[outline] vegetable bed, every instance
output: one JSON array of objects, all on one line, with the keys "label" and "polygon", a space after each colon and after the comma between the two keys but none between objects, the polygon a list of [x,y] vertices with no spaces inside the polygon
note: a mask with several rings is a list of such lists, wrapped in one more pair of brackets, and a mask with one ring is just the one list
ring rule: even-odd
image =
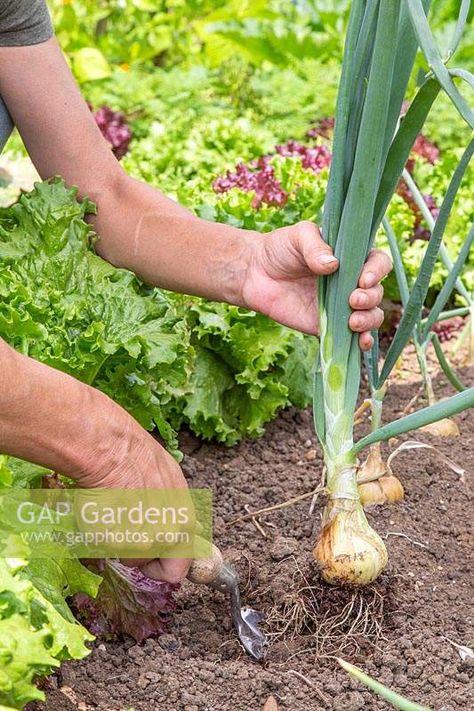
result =
[{"label": "vegetable bed", "polygon": [[[182,434],[185,473],[193,486],[212,486],[215,492],[216,536],[226,554],[234,561],[247,585],[245,601],[267,614],[267,630],[272,636],[266,663],[256,663],[245,656],[233,632],[225,604],[219,595],[186,584],[178,595],[178,609],[170,623],[169,635],[137,645],[131,640],[97,642],[91,658],[65,666],[47,682],[47,702],[31,708],[40,710],[161,711],[222,711],[232,708],[242,711],[258,711],[272,695],[281,710],[386,711],[389,707],[336,667],[335,654],[353,662],[397,692],[439,711],[468,711],[474,697],[474,658],[463,660],[452,642],[471,646],[474,639],[473,601],[472,500],[469,496],[469,474],[474,468],[474,413],[469,410],[456,417],[462,437],[438,440],[417,431],[411,438],[437,445],[466,470],[467,485],[433,452],[416,450],[401,454],[392,466],[400,476],[407,495],[401,503],[372,508],[367,515],[382,537],[389,551],[389,566],[374,585],[356,591],[330,587],[319,581],[310,555],[324,502],[318,501],[315,516],[307,516],[311,498],[257,519],[267,538],[249,521],[225,525],[243,514],[311,492],[319,483],[322,465],[309,411],[287,410],[269,426],[263,439],[243,442],[231,450]],[[414,352],[408,348],[386,400],[386,418],[395,419],[418,389]],[[434,376],[435,395],[445,397],[453,391],[444,377]],[[474,368],[459,370],[466,384],[474,384]],[[311,601],[318,609],[317,624],[311,619]],[[368,424],[359,426],[357,434],[366,434]]]}]

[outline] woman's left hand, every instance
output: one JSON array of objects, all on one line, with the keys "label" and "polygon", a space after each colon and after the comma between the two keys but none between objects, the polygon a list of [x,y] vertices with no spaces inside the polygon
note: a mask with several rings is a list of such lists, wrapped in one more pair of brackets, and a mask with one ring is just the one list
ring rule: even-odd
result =
[{"label": "woman's left hand", "polygon": [[[293,226],[282,228],[261,236],[260,240],[255,243],[255,249],[242,285],[242,300],[246,307],[258,311],[287,326],[311,334],[318,334],[319,330],[317,306],[317,291],[315,287],[315,276],[329,275],[337,271],[339,264],[328,244],[324,241],[316,225],[311,222],[301,222]],[[360,334],[359,341],[362,351],[369,350],[374,342],[370,331],[379,328],[383,321],[383,312],[379,307],[383,297],[383,288],[380,283],[392,269],[391,258],[382,250],[372,250],[362,271],[357,288],[350,294],[349,305],[354,310],[349,320],[350,329]]]}]

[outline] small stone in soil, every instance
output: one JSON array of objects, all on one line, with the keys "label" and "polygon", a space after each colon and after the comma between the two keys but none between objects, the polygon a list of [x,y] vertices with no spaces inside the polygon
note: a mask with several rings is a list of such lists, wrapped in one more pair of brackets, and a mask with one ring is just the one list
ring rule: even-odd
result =
[{"label": "small stone in soil", "polygon": [[408,681],[406,676],[403,674],[397,674],[394,678],[394,684],[401,689],[404,689],[407,685]]},{"label": "small stone in soil", "polygon": [[275,539],[272,545],[269,552],[270,556],[273,560],[278,562],[296,553],[298,547],[297,542],[293,539],[280,536]]},{"label": "small stone in soil", "polygon": [[350,692],[345,696],[343,709],[346,711],[358,711],[366,707],[365,700],[361,693],[357,691]]},{"label": "small stone in soil", "polygon": [[335,680],[331,680],[324,685],[324,691],[328,692],[331,695],[335,695],[333,696],[340,694],[342,690],[342,686],[339,682]]},{"label": "small stone in soil", "polygon": [[143,689],[145,689],[150,683],[150,682],[144,675],[140,675],[140,676],[137,683],[138,688]]},{"label": "small stone in soil", "polygon": [[266,701],[263,707],[263,711],[278,711],[278,706],[276,701],[274,697],[270,696]]},{"label": "small stone in soil", "polygon": [[158,638],[158,642],[161,648],[168,652],[173,652],[177,650],[180,644],[178,640],[173,635],[169,634],[163,634]]}]

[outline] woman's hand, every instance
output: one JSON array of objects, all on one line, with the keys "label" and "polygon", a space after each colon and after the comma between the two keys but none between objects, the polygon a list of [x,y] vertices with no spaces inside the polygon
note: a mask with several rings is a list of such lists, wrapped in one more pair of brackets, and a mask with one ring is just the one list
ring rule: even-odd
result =
[{"label": "woman's hand", "polygon": [[[243,304],[249,308],[258,311],[287,326],[308,333],[317,334],[319,329],[317,310],[317,291],[315,287],[315,276],[333,274],[337,269],[339,264],[328,244],[323,240],[317,226],[311,222],[302,222],[290,227],[282,228],[261,236],[254,236],[253,242],[248,241],[251,256],[248,268],[243,279],[241,290]],[[374,342],[370,331],[379,327],[383,320],[383,313],[379,306],[383,296],[383,288],[380,283],[392,268],[391,259],[384,251],[372,250],[362,272],[357,289],[352,292],[349,303],[354,311],[349,320],[349,326],[355,332],[360,333],[359,342],[362,350],[369,350]]]},{"label": "woman's hand", "polygon": [[[87,488],[134,489],[148,490],[144,495],[145,499],[149,499],[149,506],[156,506],[154,490],[166,490],[187,489],[187,483],[180,466],[164,448],[130,416],[116,404],[107,399],[107,404],[103,401],[109,410],[111,436],[109,441],[108,452],[102,449],[84,458],[81,470],[75,472],[75,479],[79,487]],[[125,564],[140,568],[143,573],[152,579],[174,583],[182,581],[186,575],[192,560],[168,557],[159,559],[147,558],[121,560]],[[192,536],[194,532],[194,523],[192,502],[189,498],[190,520],[179,530]]]}]

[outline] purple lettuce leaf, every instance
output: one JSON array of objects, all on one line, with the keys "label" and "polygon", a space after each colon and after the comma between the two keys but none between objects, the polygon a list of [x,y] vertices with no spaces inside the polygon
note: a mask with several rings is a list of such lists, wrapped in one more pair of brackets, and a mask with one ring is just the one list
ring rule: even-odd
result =
[{"label": "purple lettuce leaf", "polygon": [[[169,613],[176,609],[172,593],[178,589],[179,585],[156,581],[147,577],[137,568],[128,567],[115,560],[95,561],[93,567],[104,577],[95,600],[82,593],[74,596],[74,607],[81,622],[96,636],[127,634],[139,642],[153,635],[159,635],[166,631]],[[97,563],[101,563],[98,571]]]},{"label": "purple lettuce leaf", "polygon": [[113,153],[119,160],[127,153],[132,136],[132,132],[126,121],[124,114],[119,111],[114,111],[106,106],[102,106],[99,110],[94,113],[95,120],[105,139],[111,144]]}]

